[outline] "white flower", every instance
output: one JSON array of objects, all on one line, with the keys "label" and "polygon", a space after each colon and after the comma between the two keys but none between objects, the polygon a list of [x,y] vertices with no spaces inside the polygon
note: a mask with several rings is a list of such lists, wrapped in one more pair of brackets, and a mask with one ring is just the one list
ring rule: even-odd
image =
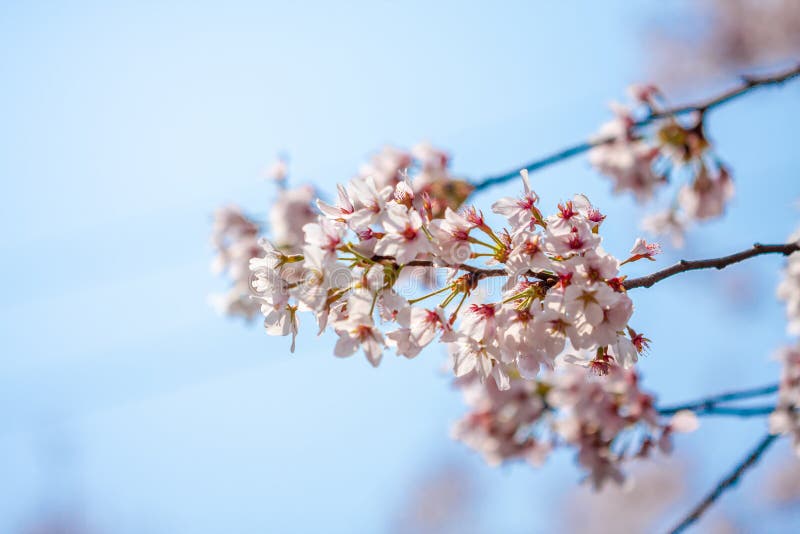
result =
[{"label": "white flower", "polygon": [[490,343],[494,342],[497,337],[497,330],[498,326],[496,316],[497,305],[489,303],[485,304],[471,304],[464,314],[459,331],[478,340]]},{"label": "white flower", "polygon": [[499,345],[503,361],[516,361],[518,369],[523,377],[531,379],[536,377],[542,365],[552,368],[553,362],[546,354],[541,345],[541,341],[539,337],[540,332],[536,329],[533,315],[529,309],[520,309],[510,306],[503,306],[498,314],[498,322],[504,326],[499,333],[500,341]]},{"label": "white flower", "polygon": [[356,209],[345,187],[337,183],[338,199],[337,205],[333,206],[317,198],[317,206],[324,215],[334,220],[338,220],[343,222],[347,222]]},{"label": "white flower", "polygon": [[538,195],[530,189],[528,174],[528,170],[524,169],[520,173],[523,180],[524,192],[521,198],[504,197],[495,202],[491,207],[493,212],[505,216],[508,220],[512,227],[512,234],[525,230],[532,230],[534,225],[542,221],[542,215],[536,205],[539,199]]},{"label": "white flower", "polygon": [[567,316],[579,322],[585,322],[592,326],[597,325],[603,321],[606,311],[616,304],[621,295],[614,292],[608,285],[600,283],[586,286],[579,284],[570,284],[564,291],[564,310]]},{"label": "white flower", "polygon": [[465,335],[461,335],[453,345],[452,360],[455,377],[461,377],[473,372],[483,381],[492,376],[499,390],[510,388],[509,376],[502,367],[500,361],[501,355],[497,346],[492,344],[488,344]]},{"label": "white flower", "polygon": [[545,271],[554,269],[553,261],[545,254],[545,248],[543,244],[541,234],[524,231],[516,233],[512,239],[511,246],[511,250],[505,263],[505,270],[514,278],[519,275],[523,275],[529,271],[534,272]]},{"label": "white flower", "polygon": [[371,225],[379,221],[386,208],[386,202],[391,195],[393,190],[393,186],[386,186],[379,188],[376,184],[372,176],[361,179],[358,178],[351,180],[349,189],[355,210],[349,217],[349,223],[350,227],[353,231],[358,232],[366,229]]},{"label": "white flower", "polygon": [[387,232],[378,242],[375,247],[376,254],[395,258],[398,264],[406,264],[417,257],[417,255],[431,251],[430,243],[422,228],[422,221],[420,215],[415,211],[409,211],[397,205],[386,212],[383,225]]},{"label": "white flower", "polygon": [[354,291],[347,302],[347,317],[334,323],[334,328],[339,337],[334,349],[334,354],[339,357],[344,357],[352,355],[361,347],[367,359],[373,366],[377,367],[381,361],[384,344],[383,337],[379,329],[375,327],[372,316],[373,296],[365,291]]},{"label": "white flower", "polygon": [[585,252],[582,256],[574,258],[565,263],[572,265],[575,273],[583,283],[594,283],[601,282],[617,277],[619,270],[620,262],[613,256],[604,251],[600,246],[595,249]]},{"label": "white flower", "polygon": [[[549,224],[544,234],[544,243],[548,252],[560,256],[565,256],[573,254],[580,254],[596,248],[601,243],[601,239],[598,234],[593,233],[592,228],[586,221],[581,218],[573,217],[568,224],[561,225],[555,224]],[[549,221],[554,218],[548,218]]]},{"label": "white flower", "polygon": [[452,265],[458,265],[464,263],[470,259],[471,251],[469,234],[472,226],[464,216],[447,207],[443,218],[430,221],[429,230],[433,238],[433,243],[436,249],[436,255],[446,263]]},{"label": "white flower", "polygon": [[305,238],[305,248],[316,247],[324,251],[326,255],[331,258],[335,258],[336,252],[339,247],[342,243],[347,228],[342,222],[336,221],[320,216],[316,222],[307,224],[303,226],[303,231]]},{"label": "white flower", "polygon": [[647,241],[642,238],[637,238],[629,254],[630,254],[629,258],[622,262],[623,264],[639,260],[640,259],[647,259],[655,262],[654,256],[660,254],[662,251],[660,245],[656,243],[647,243]]},{"label": "white flower", "polygon": [[297,316],[297,306],[293,306],[286,303],[269,303],[265,301],[261,305],[261,310],[265,317],[264,322],[266,330],[269,335],[284,336],[291,334],[292,336],[290,351],[294,352],[299,323]]},{"label": "white flower", "polygon": [[400,311],[397,317],[397,321],[403,328],[387,333],[387,337],[396,345],[398,354],[411,358],[416,357],[421,351],[426,346],[436,338],[437,334],[441,333],[441,340],[447,342],[455,339],[455,335],[448,321],[442,308],[437,307],[432,310],[421,308],[412,307]]}]

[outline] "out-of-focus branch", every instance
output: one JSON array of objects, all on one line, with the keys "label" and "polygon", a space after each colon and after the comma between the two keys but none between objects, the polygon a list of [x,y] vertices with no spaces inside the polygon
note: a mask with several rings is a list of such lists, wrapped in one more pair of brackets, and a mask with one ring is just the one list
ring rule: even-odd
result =
[{"label": "out-of-focus branch", "polygon": [[527,163],[521,167],[513,171],[498,175],[486,177],[473,183],[474,188],[473,193],[486,189],[492,186],[504,183],[519,177],[520,170],[525,169],[530,173],[534,172],[540,169],[565,160],[577,155],[584,153],[596,146],[612,142],[616,138],[610,137],[589,141],[585,141],[565,148],[541,158]]},{"label": "out-of-focus branch", "polygon": [[[640,128],[660,119],[696,112],[704,113],[735,99],[757,88],[786,82],[800,75],[800,64],[787,70],[763,76],[742,76],[740,84],[714,97],[699,102],[672,107],[652,112],[647,116],[636,123],[635,127]],[[609,143],[614,141],[615,137],[606,137],[578,143],[560,150],[536,160],[531,161],[509,172],[480,179],[473,182],[475,192],[518,178],[520,170],[525,169],[530,173],[588,151],[593,147]]]},{"label": "out-of-focus branch", "polygon": [[[778,384],[772,384],[765,386],[735,391],[709,396],[699,400],[661,408],[657,411],[662,415],[672,415],[683,410],[691,410],[696,412],[700,415],[708,414],[735,415],[732,411],[741,410],[742,408],[719,407],[719,404],[728,402],[751,399],[757,397],[767,396],[778,392]],[[769,413],[774,410],[774,406],[767,407],[747,407],[743,410],[761,410],[769,408]]]},{"label": "out-of-focus branch", "polygon": [[662,118],[694,112],[703,113],[728,102],[758,87],[780,84],[790,80],[800,75],[800,64],[780,72],[759,76],[742,75],[740,85],[707,100],[700,102],[676,107],[653,113],[638,125]]},{"label": "out-of-focus branch", "polygon": [[773,405],[767,405],[763,406],[734,407],[718,406],[696,412],[697,416],[730,416],[743,418],[752,417],[761,417],[769,415],[774,412],[776,407]]},{"label": "out-of-focus branch", "polygon": [[800,249],[800,243],[794,243],[765,245],[757,243],[747,250],[719,258],[703,260],[682,260],[672,266],[646,276],[625,280],[623,285],[627,289],[632,289],[640,287],[650,287],[660,281],[677,274],[688,271],[713,268],[722,269],[732,264],[763,254],[780,254],[788,256]]},{"label": "out-of-focus branch", "polygon": [[736,466],[732,472],[719,482],[713,490],[696,506],[688,514],[678,525],[671,530],[671,534],[676,534],[682,532],[701,518],[708,508],[721,497],[723,493],[732,487],[738,482],[740,478],[749,468],[753,467],[779,436],[769,434],[764,436],[755,448]]}]

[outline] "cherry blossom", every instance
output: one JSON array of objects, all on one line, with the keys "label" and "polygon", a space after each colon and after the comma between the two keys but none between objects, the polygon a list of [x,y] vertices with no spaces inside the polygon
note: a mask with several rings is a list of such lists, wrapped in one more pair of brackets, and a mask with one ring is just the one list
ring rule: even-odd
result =
[{"label": "cherry blossom", "polygon": [[629,459],[648,456],[655,447],[667,454],[671,449],[671,435],[677,432],[691,432],[697,428],[696,417],[690,412],[679,412],[669,419],[661,418],[655,409],[655,397],[640,390],[637,375],[612,364],[607,375],[601,377],[581,367],[565,366],[556,371],[540,375],[536,380],[511,378],[507,389],[502,389],[493,381],[480,381],[474,374],[455,381],[471,411],[453,426],[452,436],[481,453],[491,466],[521,459],[535,465],[541,465],[551,450],[559,446],[574,448],[579,463],[587,472],[587,477],[594,488],[602,488],[607,482],[620,483],[624,480],[623,465]]},{"label": "cherry blossom", "polygon": [[617,116],[602,126],[593,139],[603,140],[589,152],[589,161],[600,173],[611,178],[614,184],[613,189],[616,193],[630,191],[641,202],[652,199],[656,189],[665,184],[665,178],[655,170],[655,163],[659,155],[659,149],[638,137],[633,130],[635,122],[629,109],[616,105],[614,109]]},{"label": "cherry blossom", "polygon": [[296,250],[304,239],[302,228],[306,223],[313,222],[317,216],[312,206],[316,193],[312,186],[302,186],[294,189],[287,189],[279,191],[278,196],[269,213],[270,235],[273,242],[280,248]]},{"label": "cherry blossom", "polygon": [[[451,174],[451,155],[425,142],[408,151],[385,146],[348,183],[337,185],[335,200],[322,200],[313,186],[288,187],[288,166],[281,160],[269,171],[279,188],[266,225],[233,206],[215,212],[212,242],[216,255],[212,268],[230,279],[229,291],[214,300],[224,313],[252,318],[260,312],[267,335],[291,337],[289,350],[294,352],[301,329],[336,334],[333,356],[348,357],[362,351],[370,365],[378,367],[387,351],[409,360],[424,356],[427,346],[445,346],[454,380],[470,410],[454,427],[452,435],[480,453],[492,466],[519,459],[538,466],[557,448],[571,449],[593,489],[624,482],[627,461],[671,451],[674,433],[696,431],[699,422],[691,411],[656,407],[655,396],[641,389],[637,367],[653,341],[634,328],[635,308],[628,290],[645,287],[685,270],[725,266],[758,254],[779,252],[790,256],[777,295],[786,302],[789,333],[800,334],[800,259],[793,245],[755,245],[752,250],[711,260],[686,261],[635,279],[626,278],[625,265],[640,260],[657,261],[661,246],[638,237],[626,257],[604,249],[605,215],[581,193],[560,201],[541,198],[531,187],[529,170],[521,170],[521,192],[487,203],[496,217],[466,203],[472,192],[509,179],[508,174],[470,182]],[[748,90],[754,83],[745,79],[745,86],[700,106],[665,107],[665,97],[650,83],[630,87],[631,106],[613,105],[615,116],[588,142],[527,166],[530,171],[588,149],[590,164],[612,179],[614,192],[630,192],[640,203],[667,199],[669,206],[643,220],[643,228],[680,246],[691,224],[723,216],[735,193],[731,173],[705,132],[707,110]],[[790,436],[800,456],[800,344],[780,351],[782,368],[777,405],[750,411],[769,413],[770,433]]]},{"label": "cherry blossom", "polygon": [[400,206],[397,206],[391,209],[387,210],[383,225],[387,231],[383,238],[379,240],[375,248],[376,254],[395,257],[399,264],[406,264],[422,253],[428,253],[431,249],[431,245],[422,227],[422,219],[417,211],[410,211]]},{"label": "cherry blossom", "polygon": [[[527,174],[522,172],[522,195],[494,202],[493,211],[505,216],[510,227],[491,228],[480,210],[470,205],[457,211],[447,205],[438,216],[428,209],[430,194],[419,195],[410,181],[403,176],[380,188],[372,177],[355,178],[346,186],[339,186],[336,204],[316,201],[320,213],[312,219],[304,210],[313,205],[306,189],[283,191],[279,197],[280,211],[292,204],[301,206],[302,238],[287,247],[265,240],[258,241],[260,253],[250,251],[248,287],[253,306],[261,309],[267,334],[292,337],[292,351],[300,326],[300,315],[311,312],[321,332],[330,327],[339,337],[333,354],[346,357],[362,350],[371,364],[378,366],[387,347],[407,358],[415,358],[436,339],[448,347],[454,376],[493,381],[502,390],[511,387],[512,380],[536,380],[540,372],[557,369],[559,358],[575,350],[590,356],[578,358],[599,375],[617,366],[631,369],[648,343],[630,326],[634,306],[620,282],[619,268],[623,263],[602,249],[599,229],[606,217],[582,195],[558,204],[556,212],[546,217],[538,207],[539,197],[530,187]],[[442,285],[425,294],[401,294],[398,282],[412,266],[433,274],[438,268],[447,274]],[[478,286],[483,276],[479,263],[502,265],[494,274],[506,277],[500,301],[486,300]],[[231,212],[226,232],[248,243],[257,238],[257,227]],[[419,157],[424,168],[444,172],[448,159],[426,148]],[[628,261],[657,254],[657,246],[638,240]],[[437,296],[440,302],[425,302]]]},{"label": "cherry blossom", "polygon": [[800,457],[800,343],[793,346],[786,347],[779,351],[777,356],[783,366],[780,379],[778,398],[778,404],[774,412],[770,416],[769,421],[771,433],[791,436],[793,441],[795,453]]},{"label": "cherry blossom", "polygon": [[660,245],[656,243],[647,243],[647,241],[642,238],[637,238],[629,254],[630,254],[629,258],[622,262],[623,264],[639,260],[640,259],[647,259],[655,262],[654,256],[660,254],[662,251]]},{"label": "cherry blossom", "polygon": [[724,213],[727,204],[734,195],[734,186],[727,170],[721,169],[717,176],[712,176],[704,167],[693,182],[682,187],[678,195],[678,201],[685,214],[690,218],[696,220],[701,220],[719,217]]},{"label": "cherry blossom", "polygon": [[629,87],[629,93],[633,100],[632,106],[611,104],[616,117],[604,125],[592,139],[589,161],[601,174],[612,178],[614,192],[631,192],[639,203],[645,203],[654,199],[659,190],[668,188],[669,181],[683,182],[675,193],[673,207],[645,219],[642,227],[657,235],[671,234],[674,246],[682,246],[684,234],[689,222],[712,219],[721,216],[733,195],[734,187],[729,170],[714,153],[712,145],[704,131],[704,115],[696,112],[683,119],[661,109],[661,94],[655,86],[645,84]]},{"label": "cherry blossom", "polygon": [[262,249],[259,244],[259,225],[236,206],[228,206],[215,211],[211,240],[216,252],[211,269],[218,274],[225,274],[230,281],[230,287],[226,293],[211,296],[212,303],[221,313],[251,319],[258,313],[259,305],[250,298],[250,259],[260,254]]},{"label": "cherry blossom", "polygon": [[[786,313],[788,322],[787,329],[790,334],[796,335],[800,335],[800,254],[792,254],[787,260],[783,278],[778,287],[777,292],[778,298],[786,302]],[[800,242],[800,230],[789,237],[789,242]]]},{"label": "cherry blossom", "polygon": [[373,298],[367,292],[357,291],[352,294],[347,302],[347,315],[342,319],[334,322],[334,329],[339,336],[338,340],[334,349],[334,355],[341,357],[350,356],[360,348],[364,351],[366,358],[373,366],[377,366],[382,358],[384,343],[382,334],[374,325],[372,314]]}]

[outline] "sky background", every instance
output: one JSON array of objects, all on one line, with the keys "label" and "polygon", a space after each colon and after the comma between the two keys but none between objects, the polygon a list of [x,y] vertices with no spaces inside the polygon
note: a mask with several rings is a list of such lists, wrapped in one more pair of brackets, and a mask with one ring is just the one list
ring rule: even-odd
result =
[{"label": "sky background", "polygon": [[[218,317],[206,299],[225,284],[211,274],[210,221],[214,208],[231,202],[263,214],[276,192],[263,173],[279,151],[291,155],[292,184],[311,183],[326,192],[348,179],[371,153],[387,143],[407,147],[425,139],[451,152],[455,174],[473,178],[499,172],[586,137],[610,116],[607,105],[650,68],[644,36],[653,20],[679,19],[682,2],[669,8],[622,1],[565,3],[398,3],[372,2],[245,3],[155,2],[3,2],[0,6],[0,186],[7,203],[0,213],[3,294],[0,318],[0,532],[25,532],[44,518],[66,513],[92,532],[392,532],[406,518],[412,498],[436,475],[465,477],[460,532],[554,532],[565,518],[564,496],[581,478],[569,451],[556,454],[541,470],[518,464],[494,470],[448,434],[450,425],[466,410],[441,367],[445,354],[434,346],[412,361],[389,356],[374,370],[361,356],[343,360],[332,357],[332,337],[301,335],[295,355],[289,355],[287,339],[267,337],[259,326]],[[692,273],[635,293],[634,326],[653,340],[651,354],[640,363],[644,386],[669,404],[717,391],[774,382],[780,367],[769,357],[786,340],[782,306],[773,298],[782,258],[762,257],[719,273]],[[751,94],[712,113],[709,133],[736,176],[737,195],[725,220],[698,227],[681,253],[669,248],[656,264],[630,266],[632,276],[668,265],[678,257],[710,257],[742,249],[755,241],[781,243],[797,224],[800,184],[795,170],[800,84]],[[545,208],[582,191],[608,215],[604,234],[608,251],[623,256],[634,240],[643,210],[626,197],[612,197],[609,184],[580,157],[531,176]],[[693,466],[688,498],[664,519],[670,524],[761,438],[764,421],[704,420],[699,432],[676,438],[677,453]],[[769,513],[751,498],[767,466],[725,497],[716,514],[740,525],[764,525]],[[724,79],[669,93],[678,102],[725,86]],[[520,188],[512,183],[473,198],[481,207]],[[769,467],[790,460],[782,442],[764,463]]]}]

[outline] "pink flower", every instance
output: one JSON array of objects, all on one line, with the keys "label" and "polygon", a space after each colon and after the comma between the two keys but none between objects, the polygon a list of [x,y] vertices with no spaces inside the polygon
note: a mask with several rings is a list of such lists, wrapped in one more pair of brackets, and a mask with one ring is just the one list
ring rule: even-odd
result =
[{"label": "pink flower", "polygon": [[421,254],[431,251],[430,243],[422,228],[422,221],[420,215],[415,211],[409,211],[397,205],[395,208],[387,210],[383,224],[387,232],[377,243],[375,247],[376,254],[395,258],[398,264],[406,264]]},{"label": "pink flower", "polygon": [[637,238],[629,254],[630,254],[629,258],[622,262],[620,265],[636,261],[640,259],[647,259],[651,261],[655,261],[654,256],[659,254],[663,251],[658,243],[647,243],[647,241],[642,238]]},{"label": "pink flower", "polygon": [[514,278],[525,274],[530,271],[535,272],[550,270],[554,269],[553,261],[545,254],[545,248],[543,244],[542,235],[524,231],[516,234],[512,239],[511,246],[511,250],[505,263],[506,271]]},{"label": "pink flower", "polygon": [[403,328],[388,333],[387,337],[395,343],[398,353],[409,358],[415,357],[430,343],[440,334],[443,342],[454,341],[455,335],[442,307],[437,307],[432,310],[413,307],[402,311],[398,316],[397,321]]},{"label": "pink flower", "polygon": [[386,203],[393,190],[393,186],[385,186],[379,189],[372,177],[368,177],[364,179],[355,179],[350,182],[350,195],[356,210],[350,215],[349,220],[350,228],[357,232],[367,229],[371,225],[379,221],[383,214],[386,207]]},{"label": "pink flower", "polygon": [[498,347],[462,334],[451,346],[453,350],[451,353],[455,377],[461,377],[474,372],[482,382],[491,376],[500,390],[509,389],[511,380],[500,362],[501,355]]},{"label": "pink flower", "polygon": [[466,311],[461,323],[460,332],[479,340],[488,342],[492,342],[496,339],[497,333],[497,321],[496,317],[497,305],[489,303],[487,304],[472,304]]},{"label": "pink flower", "polygon": [[338,202],[334,207],[319,199],[317,201],[317,206],[323,214],[332,219],[344,222],[347,222],[351,216],[355,211],[354,205],[346,189],[341,184],[337,184],[338,198]]},{"label": "pink flower", "polygon": [[334,355],[341,357],[346,357],[351,355],[361,348],[367,359],[373,366],[377,367],[381,361],[384,345],[383,336],[380,331],[375,327],[371,313],[373,300],[372,295],[364,291],[356,291],[349,298],[347,304],[347,317],[334,323],[334,328],[339,337],[334,349]]},{"label": "pink flower", "polygon": [[523,179],[524,191],[523,196],[517,199],[506,197],[500,199],[492,205],[492,211],[505,216],[508,220],[512,227],[512,234],[516,233],[525,229],[532,230],[536,224],[543,222],[542,214],[536,206],[539,199],[538,195],[530,189],[528,174],[528,170],[524,169],[520,173]]},{"label": "pink flower", "polygon": [[347,228],[343,223],[320,216],[317,223],[309,223],[303,226],[303,230],[305,238],[306,247],[315,247],[319,248],[325,252],[327,256],[334,257],[338,248],[342,243]]},{"label": "pink flower", "polygon": [[434,219],[429,226],[429,230],[433,238],[433,243],[436,248],[436,255],[446,263],[452,265],[459,265],[469,260],[471,255],[470,238],[469,233],[472,227],[465,217],[455,212],[448,207],[445,211],[444,219]]},{"label": "pink flower", "polygon": [[583,253],[596,248],[601,243],[601,238],[596,234],[592,232],[592,227],[584,220],[573,217],[568,225],[559,226],[557,225],[548,225],[544,235],[546,250],[551,253],[561,256],[566,256]]}]

